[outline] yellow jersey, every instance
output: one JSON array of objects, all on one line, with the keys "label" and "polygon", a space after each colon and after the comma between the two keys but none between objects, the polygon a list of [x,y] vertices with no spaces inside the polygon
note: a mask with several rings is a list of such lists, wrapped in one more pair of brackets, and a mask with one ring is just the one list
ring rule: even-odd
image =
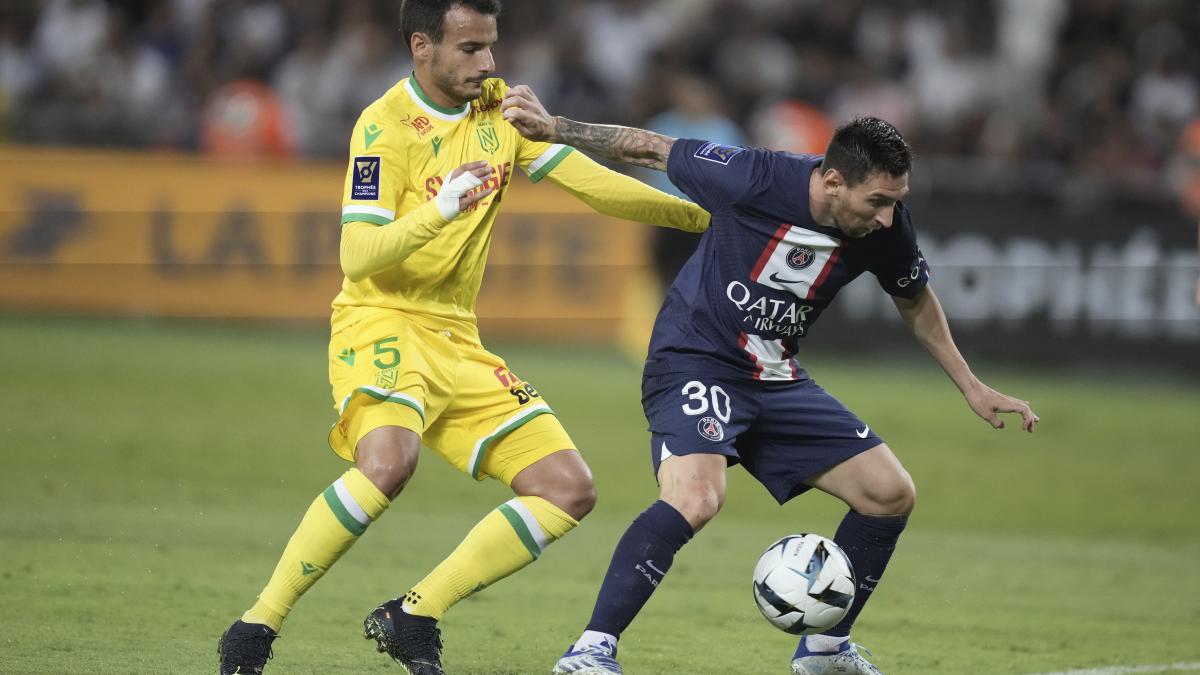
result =
[{"label": "yellow jersey", "polygon": [[418,314],[443,322],[475,322],[475,306],[491,242],[493,225],[515,169],[519,167],[536,183],[573,151],[570,147],[526,140],[502,118],[500,104],[508,86],[497,77],[484,81],[481,97],[455,109],[434,104],[413,76],[404,79],[362,113],[353,134],[342,209],[342,223],[363,222],[384,226],[431,201],[450,172],[467,162],[487,161],[493,169],[484,186],[494,188],[493,193],[446,225],[436,237],[395,266],[360,281],[344,280],[342,290],[333,303],[335,324],[341,323],[350,308],[383,308]]}]

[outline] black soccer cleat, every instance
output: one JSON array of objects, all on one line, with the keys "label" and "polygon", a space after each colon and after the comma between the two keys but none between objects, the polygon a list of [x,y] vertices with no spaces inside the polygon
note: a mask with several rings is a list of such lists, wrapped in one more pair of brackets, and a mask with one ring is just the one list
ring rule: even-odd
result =
[{"label": "black soccer cleat", "polygon": [[364,639],[374,639],[377,643],[377,650],[388,655],[413,675],[445,675],[440,659],[442,644],[436,620],[431,618],[407,614],[402,609],[403,598],[397,598],[383,604],[372,611],[364,621]]},{"label": "black soccer cleat", "polygon": [[261,675],[268,659],[272,658],[272,643],[278,636],[272,629],[264,625],[247,623],[239,619],[232,624],[220,638],[218,646],[220,675]]}]

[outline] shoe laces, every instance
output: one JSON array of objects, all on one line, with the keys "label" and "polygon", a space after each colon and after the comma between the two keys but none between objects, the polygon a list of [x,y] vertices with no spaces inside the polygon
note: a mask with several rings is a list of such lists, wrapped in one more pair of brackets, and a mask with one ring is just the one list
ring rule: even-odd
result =
[{"label": "shoe laces", "polygon": [[[218,653],[225,652],[234,660],[240,662],[250,661],[264,664],[268,660],[273,659],[273,643],[279,636],[261,632],[240,632],[226,635],[218,646]],[[265,650],[266,656],[262,656]]]},{"label": "shoe laces", "polygon": [[401,642],[412,645],[413,657],[435,661],[439,661],[443,646],[440,635],[440,630],[436,625],[422,623],[403,626],[401,630]]},{"label": "shoe laces", "polygon": [[873,657],[873,653],[865,647],[856,643],[851,643],[849,649],[840,655],[854,665],[858,672],[880,673],[877,667],[865,658],[862,653]]}]

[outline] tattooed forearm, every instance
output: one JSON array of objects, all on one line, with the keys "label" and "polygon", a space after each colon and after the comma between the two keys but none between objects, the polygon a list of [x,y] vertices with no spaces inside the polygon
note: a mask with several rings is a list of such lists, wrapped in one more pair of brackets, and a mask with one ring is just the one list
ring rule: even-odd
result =
[{"label": "tattooed forearm", "polygon": [[555,120],[555,138],[557,142],[596,154],[617,161],[647,168],[665,171],[667,167],[667,160],[675,139],[642,129],[618,126],[589,124],[581,123],[558,116]]}]

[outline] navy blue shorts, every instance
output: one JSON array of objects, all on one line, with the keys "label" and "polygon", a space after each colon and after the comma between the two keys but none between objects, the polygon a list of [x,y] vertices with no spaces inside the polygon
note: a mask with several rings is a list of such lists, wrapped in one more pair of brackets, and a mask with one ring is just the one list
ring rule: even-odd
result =
[{"label": "navy blue shorts", "polygon": [[809,489],[805,481],[883,442],[863,421],[811,379],[788,382],[766,382],[692,373],[645,375],[642,385],[642,402],[652,435],[651,452],[655,476],[664,458],[698,453],[726,455],[730,465],[741,463],[781,504]]}]

